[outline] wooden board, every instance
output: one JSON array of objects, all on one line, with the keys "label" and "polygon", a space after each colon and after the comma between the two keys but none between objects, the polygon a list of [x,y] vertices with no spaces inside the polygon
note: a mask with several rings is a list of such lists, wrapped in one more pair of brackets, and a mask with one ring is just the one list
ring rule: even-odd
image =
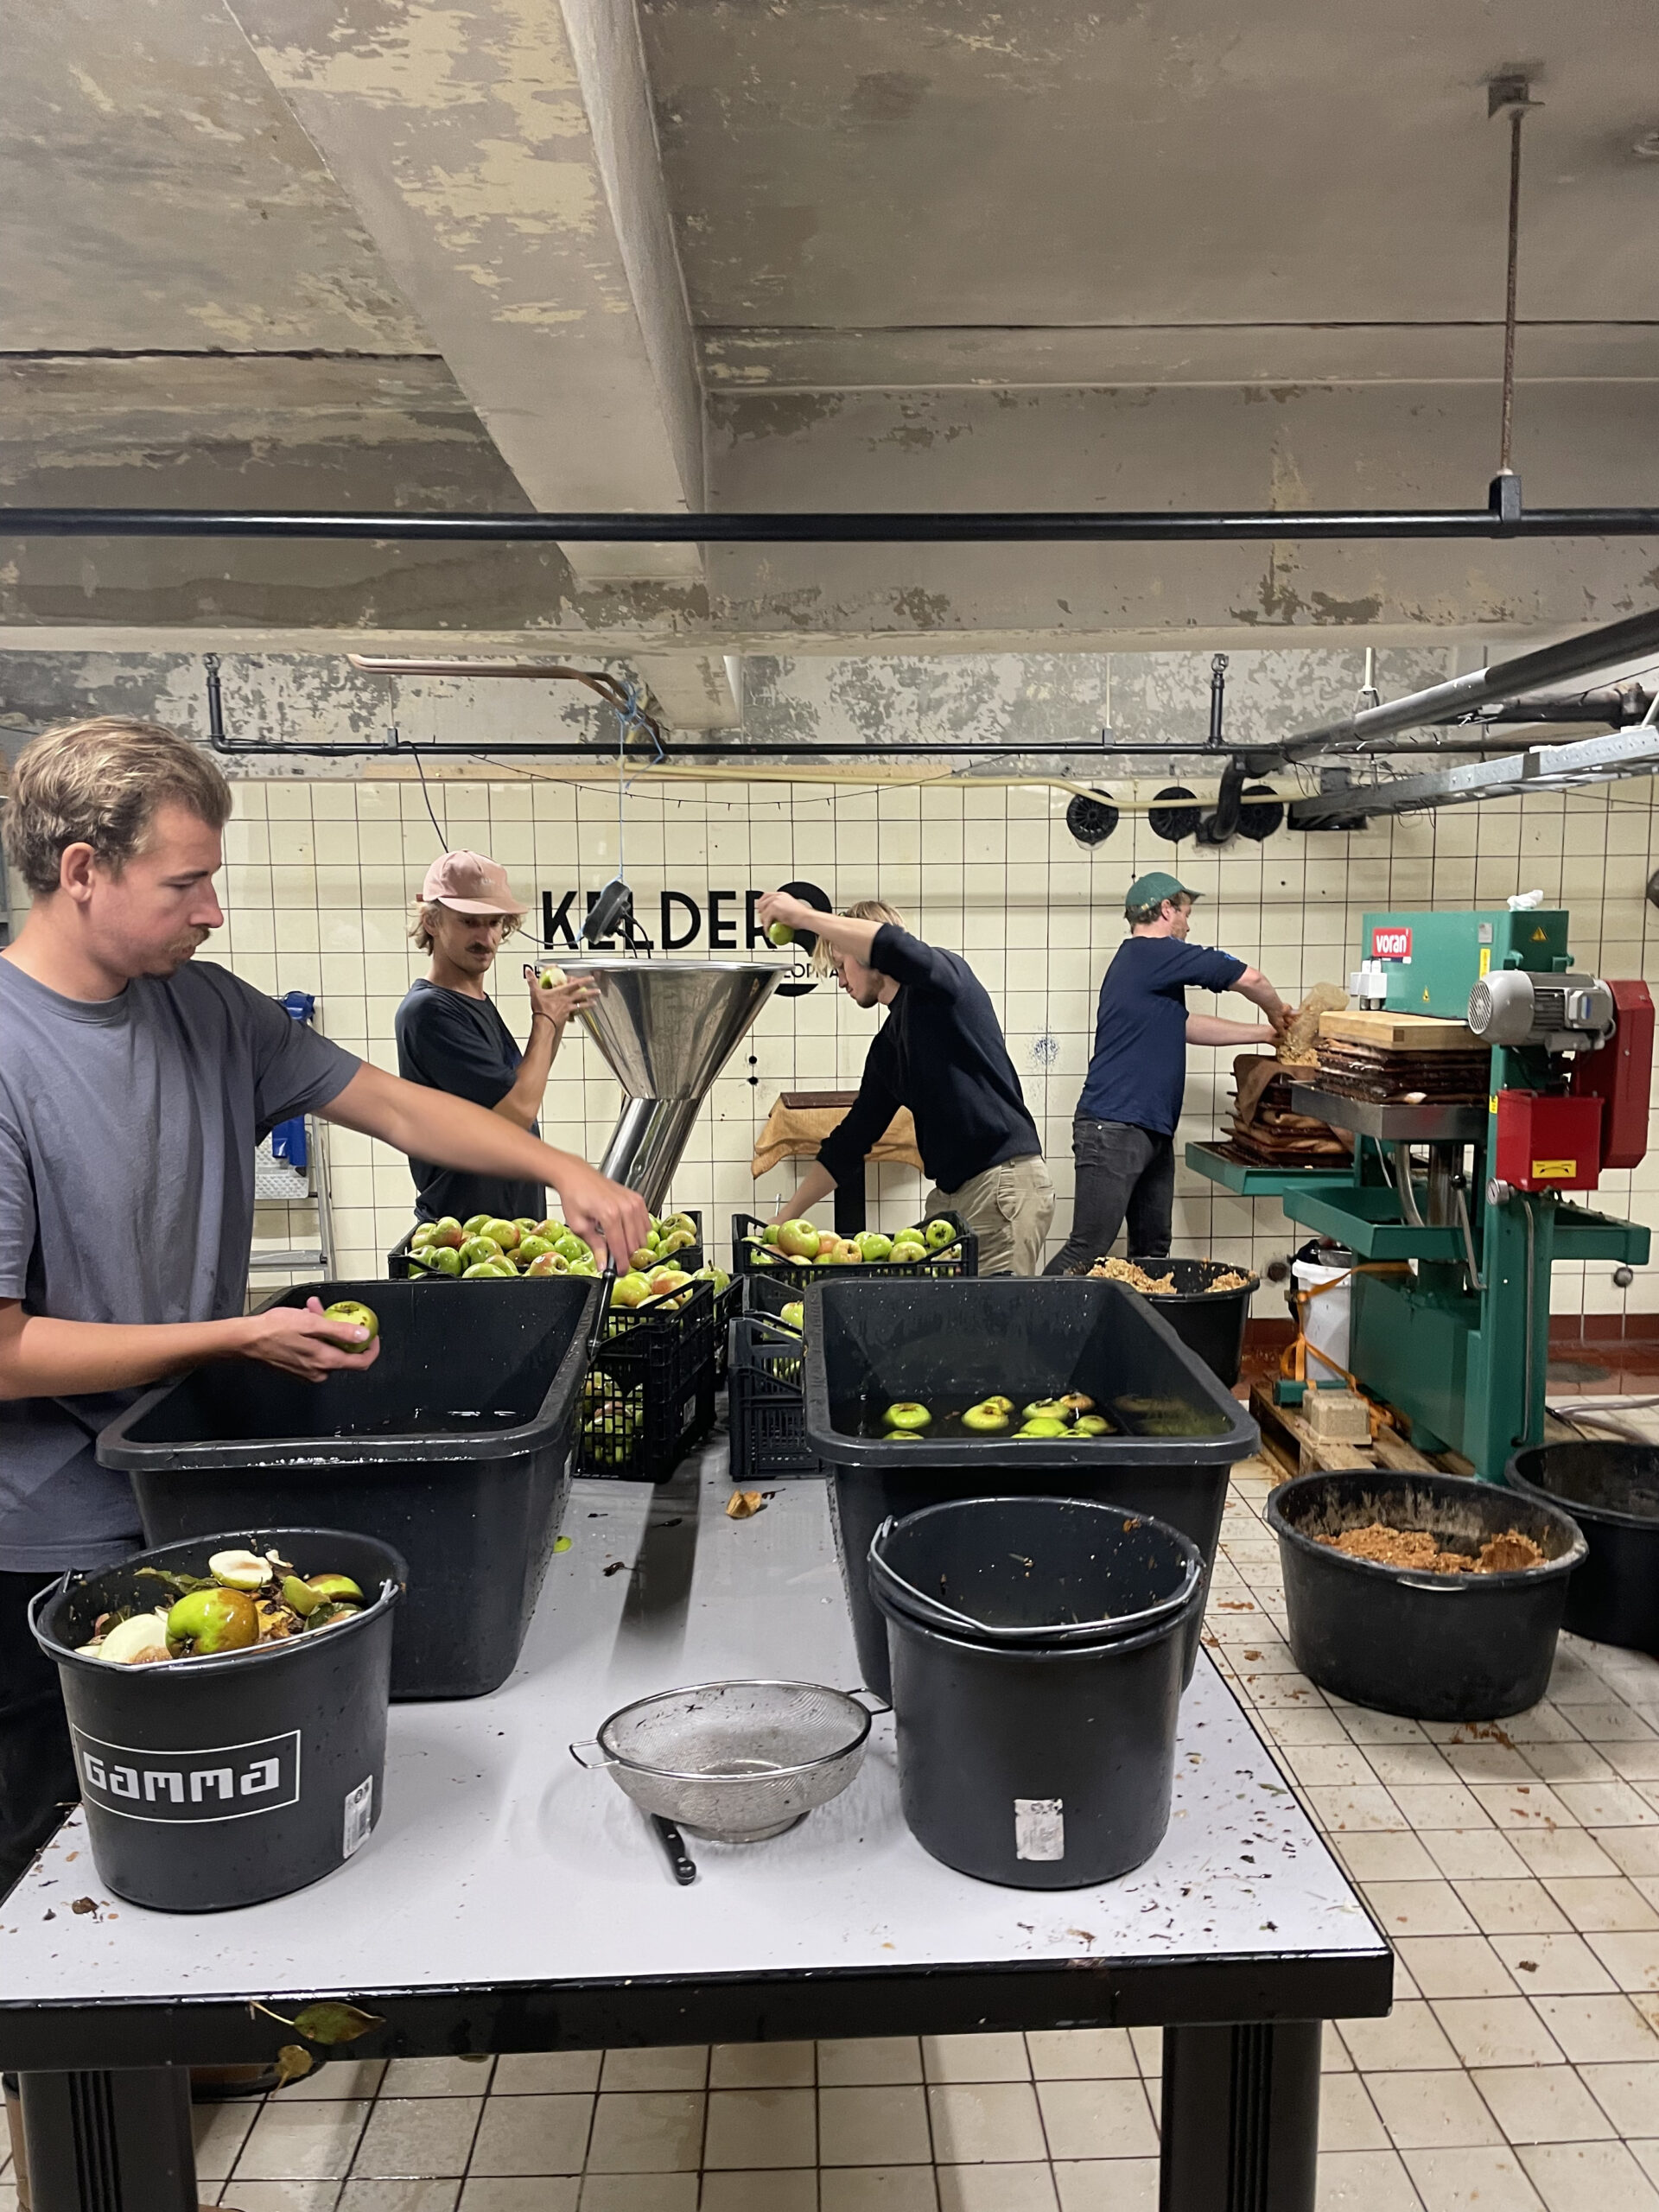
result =
[{"label": "wooden board", "polygon": [[1314,1436],[1308,1421],[1294,1408],[1275,1404],[1269,1387],[1259,1382],[1252,1387],[1249,1408],[1260,1428],[1262,1454],[1284,1479],[1309,1472],[1381,1468],[1399,1471],[1436,1472],[1433,1463],[1393,1431],[1384,1428],[1370,1446],[1325,1441]]},{"label": "wooden board", "polygon": [[1404,1014],[1361,1010],[1323,1014],[1319,1026],[1319,1036],[1386,1050],[1418,1053],[1438,1052],[1466,1052],[1480,1049],[1480,1043],[1465,1021]]}]

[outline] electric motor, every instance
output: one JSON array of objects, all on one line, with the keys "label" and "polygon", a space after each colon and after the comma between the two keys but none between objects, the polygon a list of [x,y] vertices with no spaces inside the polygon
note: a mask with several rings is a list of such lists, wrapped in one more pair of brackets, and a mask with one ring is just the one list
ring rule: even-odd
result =
[{"label": "electric motor", "polygon": [[1540,1046],[1554,1053],[1599,1048],[1612,1034],[1617,1023],[1613,993],[1600,979],[1571,972],[1545,976],[1522,969],[1498,969],[1477,981],[1470,995],[1467,1021],[1475,1035],[1491,1046],[1506,1047]]}]

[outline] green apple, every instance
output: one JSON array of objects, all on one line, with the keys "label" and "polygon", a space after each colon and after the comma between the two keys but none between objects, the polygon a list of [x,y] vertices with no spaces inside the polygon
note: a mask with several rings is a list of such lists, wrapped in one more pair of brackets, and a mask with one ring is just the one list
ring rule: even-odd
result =
[{"label": "green apple", "polygon": [[426,1271],[435,1271],[449,1277],[458,1277],[463,1270],[460,1250],[448,1247],[434,1245],[426,1255]]},{"label": "green apple", "polygon": [[779,1243],[781,1224],[775,1223],[765,1224],[762,1233],[762,1241],[768,1246],[776,1247]]},{"label": "green apple", "polygon": [[784,1326],[798,1332],[804,1330],[804,1302],[800,1300],[793,1300],[784,1303],[778,1318]]},{"label": "green apple", "polygon": [[522,1232],[515,1222],[500,1218],[494,1218],[488,1222],[481,1233],[494,1241],[504,1254],[514,1250],[520,1241]]},{"label": "green apple", "polygon": [[776,1257],[771,1253],[763,1251],[754,1254],[752,1264],[756,1268],[772,1268],[778,1264]]},{"label": "green apple", "polygon": [[324,1600],[347,1600],[359,1605],[364,1602],[364,1592],[355,1580],[343,1573],[327,1572],[306,1578],[310,1587]]},{"label": "green apple", "polygon": [[903,1236],[894,1240],[890,1257],[893,1263],[911,1265],[925,1260],[928,1255],[925,1245]]},{"label": "green apple", "polygon": [[378,1337],[380,1325],[378,1317],[372,1310],[360,1301],[353,1299],[335,1301],[324,1309],[326,1318],[352,1325],[365,1331],[368,1341],[372,1341]]},{"label": "green apple", "polygon": [[884,1427],[889,1430],[915,1433],[931,1426],[931,1414],[925,1406],[917,1402],[898,1402],[888,1406],[882,1417]]},{"label": "green apple", "polygon": [[468,1237],[460,1249],[460,1255],[464,1264],[469,1266],[497,1260],[503,1256],[502,1248],[491,1237],[480,1235]]},{"label": "green apple", "polygon": [[795,932],[791,926],[781,922],[773,922],[768,925],[766,933],[768,941],[774,948],[782,949],[794,943]]},{"label": "green apple", "polygon": [[630,1266],[632,1269],[641,1272],[648,1272],[655,1264],[658,1256],[657,1249],[652,1244],[648,1243],[633,1250],[630,1256]]},{"label": "green apple", "polygon": [[777,1249],[788,1258],[814,1260],[820,1252],[821,1235],[817,1227],[805,1218],[796,1218],[785,1222],[779,1226],[776,1242]]},{"label": "green apple", "polygon": [[522,1236],[514,1256],[521,1266],[526,1266],[542,1257],[555,1255],[555,1248],[552,1243],[533,1232]]},{"label": "green apple", "polygon": [[937,1252],[957,1242],[958,1232],[950,1222],[936,1217],[925,1224],[925,1241],[929,1249]]},{"label": "green apple", "polygon": [[548,1276],[566,1274],[571,1271],[571,1264],[556,1251],[546,1250],[533,1257],[524,1271],[527,1277],[544,1278]]},{"label": "green apple", "polygon": [[555,1241],[554,1249],[559,1252],[569,1261],[592,1257],[591,1249],[573,1231],[566,1228]]},{"label": "green apple", "polygon": [[1006,1395],[995,1395],[982,1402],[982,1406],[997,1410],[1011,1417],[1015,1410],[1014,1402]]},{"label": "green apple", "polygon": [[715,1264],[709,1263],[696,1270],[695,1279],[711,1281],[716,1295],[724,1294],[729,1287],[730,1278],[727,1272]]},{"label": "green apple", "polygon": [[537,1221],[528,1217],[514,1217],[513,1225],[517,1226],[522,1233],[532,1233],[537,1230],[538,1224]]},{"label": "green apple", "polygon": [[565,1232],[565,1224],[557,1217],[549,1217],[536,1225],[535,1233],[555,1243]]},{"label": "green apple", "polygon": [[1068,1425],[1071,1417],[1070,1410],[1062,1399],[1055,1398],[1030,1402],[1022,1408],[1023,1417],[1026,1421],[1057,1421],[1063,1426]]},{"label": "green apple", "polygon": [[498,1279],[504,1271],[499,1262],[490,1260],[484,1260],[467,1264],[462,1268],[462,1279]]},{"label": "green apple", "polygon": [[259,1638],[259,1615],[252,1597],[239,1589],[217,1587],[194,1591],[177,1600],[168,1611],[166,1625],[167,1649],[174,1657],[230,1652],[251,1647]]},{"label": "green apple", "polygon": [[1096,1414],[1084,1414],[1077,1418],[1071,1433],[1077,1436],[1093,1438],[1107,1435],[1111,1433],[1111,1424],[1104,1418]]},{"label": "green apple", "polygon": [[417,1224],[411,1234],[410,1241],[410,1250],[414,1251],[423,1250],[432,1243],[435,1234],[435,1224],[429,1223]]},{"label": "green apple", "polygon": [[484,1232],[492,1217],[486,1214],[476,1214],[467,1218],[463,1225],[464,1236],[468,1238],[474,1237]]},{"label": "green apple", "polygon": [[856,1240],[862,1260],[867,1262],[881,1262],[890,1260],[893,1251],[893,1240],[880,1232],[866,1231],[860,1234]]},{"label": "green apple", "polygon": [[611,1304],[631,1309],[636,1307],[652,1294],[649,1279],[639,1271],[632,1270],[616,1278],[611,1292]]},{"label": "green apple", "polygon": [[1029,1439],[1047,1440],[1065,1438],[1071,1432],[1065,1421],[1039,1416],[1029,1416],[1014,1433],[1015,1439]]},{"label": "green apple", "polygon": [[965,1410],[961,1418],[963,1427],[970,1433],[977,1434],[1000,1434],[1007,1432],[1011,1423],[1011,1414],[990,1402],[984,1402]]}]

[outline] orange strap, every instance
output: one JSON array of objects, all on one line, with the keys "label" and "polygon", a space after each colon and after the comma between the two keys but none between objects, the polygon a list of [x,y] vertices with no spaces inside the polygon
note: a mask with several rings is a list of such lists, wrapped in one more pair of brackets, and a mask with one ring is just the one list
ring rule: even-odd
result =
[{"label": "orange strap", "polygon": [[1307,1383],[1306,1363],[1309,1356],[1342,1378],[1347,1387],[1366,1402],[1373,1440],[1382,1427],[1397,1427],[1392,1411],[1367,1398],[1356,1376],[1319,1347],[1308,1342],[1306,1332],[1306,1309],[1313,1298],[1334,1290],[1359,1273],[1398,1274],[1409,1271],[1406,1262],[1359,1262],[1325,1282],[1293,1292],[1298,1310],[1298,1331],[1294,1341],[1280,1354],[1280,1374],[1284,1378]]}]

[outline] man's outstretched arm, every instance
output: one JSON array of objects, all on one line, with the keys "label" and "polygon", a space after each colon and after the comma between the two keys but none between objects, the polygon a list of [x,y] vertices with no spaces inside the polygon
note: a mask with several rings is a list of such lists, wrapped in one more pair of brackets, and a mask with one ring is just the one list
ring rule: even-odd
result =
[{"label": "man's outstretched arm", "polygon": [[601,1264],[610,1253],[622,1264],[646,1239],[649,1213],[639,1193],[611,1181],[575,1155],[554,1148],[502,1116],[448,1093],[404,1081],[365,1062],[340,1092],[317,1110],[322,1117],[384,1141],[410,1157],[440,1166],[550,1186],[558,1192],[567,1223],[592,1244]]}]

